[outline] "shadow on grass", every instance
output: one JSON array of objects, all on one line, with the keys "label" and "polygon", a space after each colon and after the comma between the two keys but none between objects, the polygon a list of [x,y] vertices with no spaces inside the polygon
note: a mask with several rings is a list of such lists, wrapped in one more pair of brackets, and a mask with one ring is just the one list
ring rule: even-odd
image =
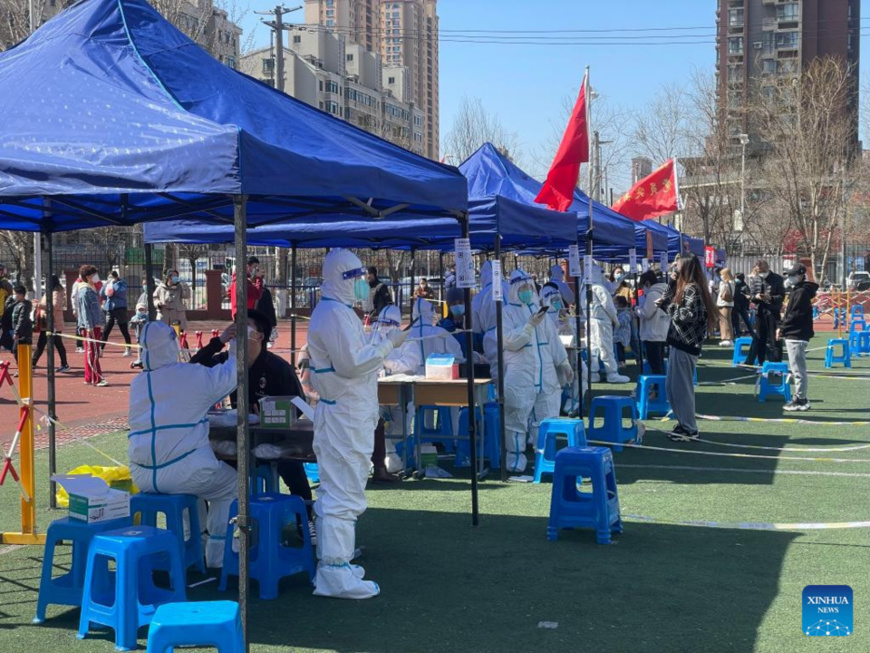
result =
[{"label": "shadow on grass", "polygon": [[[370,509],[360,522],[359,541],[367,546],[368,556],[360,561],[383,589],[380,598],[359,602],[312,598],[310,587],[302,575],[282,580],[279,600],[259,601],[255,581],[250,602],[250,638],[257,651],[311,649],[345,652],[400,653],[407,651],[563,651],[575,649],[611,651],[634,650],[676,651],[753,650],[758,628],[778,590],[780,569],[787,548],[797,533],[721,530],[626,522],[625,533],[608,546],[596,545],[593,531],[562,531],[558,542],[546,541],[546,518],[483,514],[479,528],[470,528],[466,515],[418,511]],[[0,626],[20,649],[103,651],[113,635],[95,631],[84,642],[75,642],[78,609],[50,607],[49,620],[39,627],[29,624],[35,607],[37,581],[26,581],[19,601],[2,607]],[[189,600],[235,599],[235,584],[224,594],[212,583],[189,591]],[[17,581],[24,569],[18,563],[14,572],[0,570],[0,582]],[[542,628],[540,622],[556,622],[558,628]]]}]

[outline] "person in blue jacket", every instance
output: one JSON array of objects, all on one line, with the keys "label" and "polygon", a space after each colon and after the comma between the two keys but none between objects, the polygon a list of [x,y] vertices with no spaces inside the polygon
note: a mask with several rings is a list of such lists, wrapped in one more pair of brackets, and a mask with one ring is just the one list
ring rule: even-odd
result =
[{"label": "person in blue jacket", "polygon": [[126,348],[123,357],[131,357],[131,338],[128,327],[127,281],[119,277],[119,273],[113,270],[105,284],[100,288],[100,296],[103,301],[103,308],[106,314],[106,325],[102,337],[101,351],[105,351],[105,345],[113,328],[117,324],[126,344]]}]

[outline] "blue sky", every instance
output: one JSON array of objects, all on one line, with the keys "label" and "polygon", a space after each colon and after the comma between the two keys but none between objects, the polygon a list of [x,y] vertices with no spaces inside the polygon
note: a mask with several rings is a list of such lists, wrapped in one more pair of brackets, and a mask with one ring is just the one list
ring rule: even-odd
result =
[{"label": "blue sky", "polygon": [[[562,99],[579,88],[586,64],[591,66],[593,86],[613,105],[625,109],[641,111],[663,84],[687,82],[695,68],[712,70],[715,64],[714,37],[716,0],[474,0],[439,0],[441,38],[440,55],[441,131],[447,133],[463,95],[481,98],[488,109],[499,116],[507,130],[516,133],[527,166],[537,168],[530,159],[552,135],[554,123],[562,123]],[[700,28],[678,32],[684,40],[695,40],[696,44],[664,45],[530,45],[451,42],[447,39],[469,39],[454,33],[458,30],[615,30],[674,28]],[[661,41],[670,40],[661,32],[619,32],[618,37],[635,36],[638,43],[649,42],[647,35],[658,36]],[[582,40],[587,37],[609,38],[605,32],[578,34],[548,34]],[[862,0],[862,25],[870,26],[870,0]],[[862,49],[862,78],[870,72],[870,51]],[[268,43],[268,30],[257,26],[258,44]],[[275,5],[267,0],[252,0],[253,10]],[[302,20],[302,11],[289,16]],[[247,32],[253,21],[248,20],[244,26]]]}]

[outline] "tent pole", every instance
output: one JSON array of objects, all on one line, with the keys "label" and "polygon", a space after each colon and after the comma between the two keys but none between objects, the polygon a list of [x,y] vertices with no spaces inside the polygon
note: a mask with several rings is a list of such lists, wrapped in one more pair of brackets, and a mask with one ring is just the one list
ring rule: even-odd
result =
[{"label": "tent pole", "polygon": [[[415,248],[410,248],[410,274],[409,311],[410,315],[413,317],[413,307],[415,291]],[[400,307],[400,315],[401,313],[401,305]]]},{"label": "tent pole", "polygon": [[[467,362],[467,384],[468,400],[470,461],[472,472],[471,482],[472,498],[472,525],[476,527],[479,523],[477,450],[476,437],[475,388],[473,354],[473,335],[470,329],[466,329],[466,349],[470,356]],[[471,288],[463,288],[466,316],[471,316]],[[463,238],[469,239],[470,235],[469,217],[466,211],[462,221]]]},{"label": "tent pole", "polygon": [[443,251],[439,251],[439,275],[440,280],[439,299],[441,302],[445,301],[445,287],[444,266],[443,257],[444,255]]},{"label": "tent pole", "polygon": [[581,287],[580,276],[574,277],[575,305],[575,327],[576,335],[575,339],[576,353],[577,358],[576,363],[576,374],[579,376],[578,381],[578,387],[580,395],[577,399],[578,405],[578,416],[582,421],[584,414],[583,389],[582,369],[583,365],[582,356],[582,350],[580,338],[582,323],[581,298]]},{"label": "tent pole", "polygon": [[[593,359],[593,353],[591,345],[591,316],[593,300],[593,293],[592,289],[591,278],[585,279],[586,287],[586,340],[588,364],[586,407],[586,414],[590,421],[590,426],[592,419],[591,412],[592,390],[592,381],[593,375],[599,375],[598,361]],[[592,201],[590,197],[589,228],[586,235],[586,255],[592,261],[593,251],[593,244],[592,242],[593,232]]]},{"label": "tent pole", "polygon": [[[498,386],[497,388],[499,412],[500,463],[501,481],[506,483],[507,477],[506,461],[507,457],[506,448],[506,432],[504,406],[504,369],[503,346],[503,307],[504,297],[501,301],[496,302],[496,318],[497,340],[498,344],[497,351]],[[500,236],[496,234],[494,241],[494,254],[497,261],[501,262]],[[492,292],[495,292],[495,279]]]},{"label": "tent pole", "polygon": [[294,242],[291,247],[291,287],[290,292],[291,346],[291,352],[290,356],[291,364],[295,367],[297,358],[296,353],[296,330],[297,326],[296,309],[296,285],[297,279],[296,275],[297,257],[297,247]]},{"label": "tent pole", "polygon": [[247,258],[246,206],[247,196],[237,195],[232,198],[234,202],[236,282],[235,286],[237,311],[235,317],[237,336],[235,340],[235,352],[238,382],[237,391],[237,408],[238,418],[237,431],[238,509],[237,524],[239,531],[239,601],[245,653],[249,651],[248,613],[249,569],[248,556],[251,525],[249,514],[249,478],[250,444],[248,437],[248,416],[250,408],[248,395],[247,372],[247,354],[248,350],[247,329],[247,279],[245,269]]},{"label": "tent pole", "polygon": [[[42,241],[45,251],[45,255],[42,260],[45,282],[46,312],[45,318],[47,335],[47,395],[49,456],[49,478],[57,473],[56,456],[56,388],[54,335],[55,331],[54,316],[53,289],[51,282],[53,251],[52,233],[47,229],[42,235]],[[55,483],[50,480],[50,509],[57,509]],[[45,212],[50,221],[50,200],[44,200]]]},{"label": "tent pole", "polygon": [[156,318],[156,313],[153,296],[155,290],[154,283],[154,276],[152,250],[151,244],[145,242],[144,246],[146,286],[148,286],[146,294],[146,298],[148,310],[148,321],[154,321]]}]

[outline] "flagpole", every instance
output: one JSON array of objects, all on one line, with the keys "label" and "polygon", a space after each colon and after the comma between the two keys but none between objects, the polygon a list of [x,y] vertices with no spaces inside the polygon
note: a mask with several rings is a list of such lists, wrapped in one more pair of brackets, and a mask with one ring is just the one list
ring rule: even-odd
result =
[{"label": "flagpole", "polygon": [[[598,375],[598,361],[592,361],[591,334],[592,289],[591,278],[586,278],[586,334],[587,362],[588,371],[587,378],[586,415],[591,415],[592,385],[593,372]],[[594,156],[590,147],[588,167],[589,177],[589,215],[588,228],[586,234],[586,254],[590,260],[593,255],[593,245],[592,240],[594,227],[592,189],[594,181],[594,172],[593,168]],[[591,145],[591,114],[592,92],[590,80],[590,66],[587,65],[585,75],[586,113],[587,142]],[[581,399],[583,394],[581,389]]]}]

